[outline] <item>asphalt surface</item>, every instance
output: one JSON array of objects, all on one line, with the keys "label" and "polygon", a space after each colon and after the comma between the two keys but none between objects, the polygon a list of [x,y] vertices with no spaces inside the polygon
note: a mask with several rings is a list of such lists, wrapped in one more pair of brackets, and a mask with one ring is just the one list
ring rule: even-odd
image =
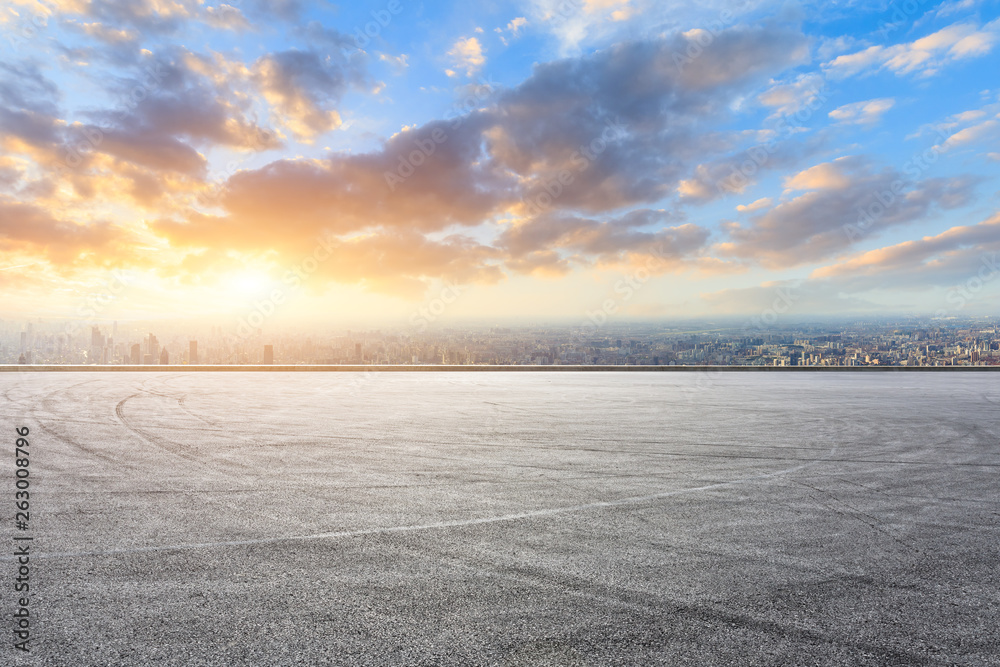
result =
[{"label": "asphalt surface", "polygon": [[[0,498],[13,496],[15,426],[31,429],[31,654],[12,649],[15,558],[0,555],[1,664],[62,665],[536,665],[1000,665],[1000,422],[1000,377],[992,374],[477,373],[149,373],[0,373],[0,422],[11,452],[0,460]],[[2,501],[4,555],[12,551],[14,503]]]}]

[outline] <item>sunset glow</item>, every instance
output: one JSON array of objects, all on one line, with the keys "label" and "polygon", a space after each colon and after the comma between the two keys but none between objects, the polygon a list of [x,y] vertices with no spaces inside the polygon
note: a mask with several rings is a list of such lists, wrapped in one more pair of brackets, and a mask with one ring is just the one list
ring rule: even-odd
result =
[{"label": "sunset glow", "polygon": [[[346,316],[404,322],[451,285],[462,292],[442,318],[582,317],[622,281],[643,277],[616,314],[621,319],[753,314],[773,301],[776,288],[794,288],[799,313],[949,314],[949,291],[979,275],[982,262],[1000,249],[1000,106],[997,2],[969,0],[887,6],[883,3],[675,2],[519,0],[499,3],[407,2],[324,4],[290,1],[211,4],[190,0],[15,0],[0,11],[0,284],[9,315],[78,319],[120,274],[134,277],[95,317],[235,317],[278,289],[282,299],[275,323]],[[987,280],[962,313],[992,312],[998,304],[996,284]]]}]

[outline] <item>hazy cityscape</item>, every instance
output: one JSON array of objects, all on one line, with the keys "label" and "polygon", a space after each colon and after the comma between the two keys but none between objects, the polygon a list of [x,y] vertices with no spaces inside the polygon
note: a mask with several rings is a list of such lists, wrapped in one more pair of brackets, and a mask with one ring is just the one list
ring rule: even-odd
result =
[{"label": "hazy cityscape", "polygon": [[0,363],[30,365],[51,364],[176,366],[181,365],[360,365],[710,365],[743,366],[1000,366],[1000,319],[980,319],[939,321],[832,322],[792,325],[781,328],[755,329],[713,322],[608,324],[599,328],[561,325],[469,326],[420,331],[384,329],[267,333],[257,330],[242,338],[216,326],[184,331],[179,325],[110,323],[84,326],[41,322],[0,321]]}]

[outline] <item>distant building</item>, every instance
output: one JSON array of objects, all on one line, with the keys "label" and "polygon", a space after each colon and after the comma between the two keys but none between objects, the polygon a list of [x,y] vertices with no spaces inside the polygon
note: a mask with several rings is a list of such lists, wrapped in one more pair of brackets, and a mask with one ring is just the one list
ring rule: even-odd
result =
[{"label": "distant building", "polygon": [[355,358],[358,362],[362,361],[362,347],[361,343],[355,343]]},{"label": "distant building", "polygon": [[263,365],[273,365],[273,345],[265,345],[263,355]]},{"label": "distant building", "polygon": [[154,365],[159,357],[160,348],[156,336],[150,333],[146,341],[146,354],[152,357],[152,362]]},{"label": "distant building", "polygon": [[88,359],[90,363],[102,364],[106,362],[104,354],[105,350],[105,338],[101,333],[99,327],[93,325],[92,330],[91,343],[88,355]]},{"label": "distant building", "polygon": [[152,355],[147,353],[143,356],[143,365],[154,365],[154,360]]},{"label": "distant building", "polygon": [[131,346],[130,362],[134,365],[138,365],[142,363],[141,356],[141,348],[140,344],[136,343]]},{"label": "distant building", "polygon": [[166,348],[164,347],[161,352],[159,358],[159,365],[169,365],[169,354]]},{"label": "distant building", "polygon": [[193,341],[189,341],[189,347],[188,364],[198,364],[198,345],[196,340],[191,340]]}]

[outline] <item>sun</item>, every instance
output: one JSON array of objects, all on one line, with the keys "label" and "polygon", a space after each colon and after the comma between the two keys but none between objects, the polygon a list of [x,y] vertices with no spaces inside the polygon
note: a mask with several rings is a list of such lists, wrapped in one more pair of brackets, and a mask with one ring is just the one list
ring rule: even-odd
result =
[{"label": "sun", "polygon": [[231,291],[243,294],[252,294],[260,292],[267,288],[271,281],[267,275],[261,272],[251,271],[240,271],[229,275],[225,282],[227,286]]}]

